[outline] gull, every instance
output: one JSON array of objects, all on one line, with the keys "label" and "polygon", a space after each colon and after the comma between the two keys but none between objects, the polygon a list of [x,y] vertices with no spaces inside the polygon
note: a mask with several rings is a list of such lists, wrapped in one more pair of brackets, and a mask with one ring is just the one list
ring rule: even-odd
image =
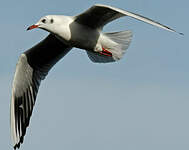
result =
[{"label": "gull", "polygon": [[17,63],[14,77],[12,85],[12,92],[10,112],[11,135],[14,149],[19,148],[21,143],[23,143],[24,137],[26,133],[26,129],[29,125],[30,119],[36,99],[41,80],[44,80],[51,68],[74,47],[85,50],[90,60],[95,63],[105,63],[114,62],[120,60],[128,48],[132,37],[132,32],[128,30],[118,32],[104,33],[102,32],[103,28],[107,23],[124,16],[128,16],[133,18],[169,31],[179,33],[173,29],[141,15],[110,6],[100,4],[96,4],[81,14],[74,16],[54,15],[50,15],[43,17],[35,24],[29,27],[27,30],[38,28],[48,31],[49,35],[39,43],[33,47],[21,54]]}]

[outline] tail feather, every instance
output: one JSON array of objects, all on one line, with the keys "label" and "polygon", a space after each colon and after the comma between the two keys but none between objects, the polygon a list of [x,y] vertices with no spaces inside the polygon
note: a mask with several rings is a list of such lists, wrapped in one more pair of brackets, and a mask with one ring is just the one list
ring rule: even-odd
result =
[{"label": "tail feather", "polygon": [[109,48],[109,50],[112,54],[112,57],[116,60],[117,60],[121,59],[124,54],[128,48],[131,42],[132,36],[132,32],[128,30],[126,31],[117,32],[109,33],[105,33],[105,35],[113,41],[116,43],[111,45],[113,46]]},{"label": "tail feather", "polygon": [[89,55],[90,60],[96,63],[105,63],[114,62],[121,59],[124,54],[128,48],[131,41],[132,36],[132,32],[130,31],[123,31],[119,32],[107,33],[102,34],[104,35],[104,38],[101,40],[102,52],[95,52],[87,51],[88,57]]}]

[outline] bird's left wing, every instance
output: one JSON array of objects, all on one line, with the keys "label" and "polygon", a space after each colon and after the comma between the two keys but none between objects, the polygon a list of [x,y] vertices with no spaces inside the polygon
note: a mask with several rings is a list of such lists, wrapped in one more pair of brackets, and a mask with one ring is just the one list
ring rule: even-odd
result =
[{"label": "bird's left wing", "polygon": [[41,42],[32,48],[22,54],[21,55],[19,59],[17,64],[12,87],[11,110],[11,134],[14,147],[14,149],[19,148],[21,143],[23,142],[24,136],[26,132],[26,128],[28,127],[30,119],[35,102],[38,90],[41,80],[43,80],[48,73],[51,68],[65,55],[70,51],[71,47],[68,46],[59,41],[54,35],[51,34],[47,37]]},{"label": "bird's left wing", "polygon": [[[83,24],[92,28],[103,28],[103,26],[112,21],[118,18],[125,16],[129,16],[136,19],[144,22],[161,28],[172,32],[178,32],[173,29],[169,27],[159,23],[153,20],[138,14],[137,14],[127,11],[121,9],[106,5],[98,4],[96,4],[84,12],[77,16],[76,17],[76,22]],[[180,33],[178,34],[182,34],[184,33]]]}]

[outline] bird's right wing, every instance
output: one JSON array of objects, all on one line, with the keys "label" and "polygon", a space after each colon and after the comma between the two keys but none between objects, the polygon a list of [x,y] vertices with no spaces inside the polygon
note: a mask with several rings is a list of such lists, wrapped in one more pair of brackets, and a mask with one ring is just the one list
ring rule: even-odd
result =
[{"label": "bird's right wing", "polygon": [[[124,16],[128,16],[133,18],[144,22],[161,28],[172,32],[178,32],[171,28],[151,19],[138,14],[134,13],[124,10],[110,6],[101,4],[96,4],[84,12],[80,14],[75,17],[76,18],[75,21],[81,24],[83,24],[92,28],[103,28],[103,26],[112,21],[119,18]],[[180,33],[178,34],[182,34],[184,33]]]},{"label": "bird's right wing", "polygon": [[21,143],[23,142],[24,136],[26,132],[26,128],[28,127],[33,108],[36,98],[38,90],[41,80],[43,80],[48,73],[51,68],[64,56],[70,51],[71,47],[67,46],[57,39],[54,35],[50,34],[41,42],[32,48],[22,54],[19,59],[16,67],[16,71],[14,76],[12,88],[11,108],[10,112],[11,116],[11,133],[14,149],[19,148]]}]

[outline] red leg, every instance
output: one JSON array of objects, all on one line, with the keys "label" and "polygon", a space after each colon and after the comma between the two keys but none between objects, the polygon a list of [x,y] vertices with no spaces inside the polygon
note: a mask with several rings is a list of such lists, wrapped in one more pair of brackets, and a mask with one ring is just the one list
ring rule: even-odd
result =
[{"label": "red leg", "polygon": [[106,49],[102,47],[102,52],[99,52],[100,54],[108,56],[112,56],[112,53],[107,50]]}]

